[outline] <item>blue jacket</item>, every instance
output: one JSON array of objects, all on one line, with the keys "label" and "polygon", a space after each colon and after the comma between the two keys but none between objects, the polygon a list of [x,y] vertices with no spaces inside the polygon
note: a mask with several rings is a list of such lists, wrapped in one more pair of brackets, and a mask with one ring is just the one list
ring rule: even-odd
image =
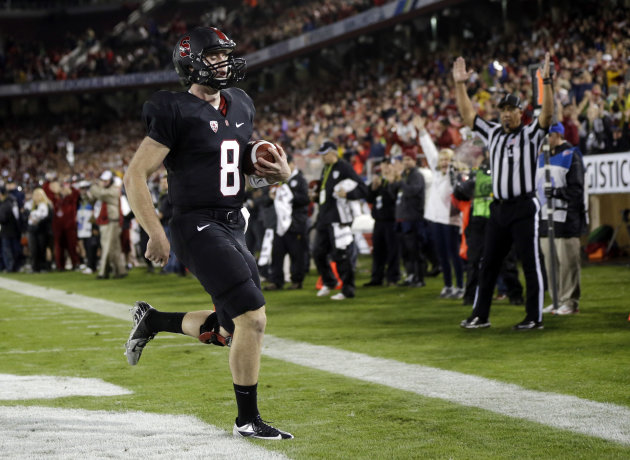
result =
[{"label": "blue jacket", "polygon": [[[553,217],[555,224],[554,228],[556,237],[565,238],[578,237],[586,232],[587,228],[586,215],[586,199],[584,183],[585,171],[581,153],[578,147],[574,147],[565,142],[552,150],[550,160],[551,176],[555,209]],[[544,193],[545,181],[545,172],[544,155],[539,155],[536,179],[536,185],[537,195],[541,203],[540,228],[540,236],[544,237],[548,236],[548,204]]]}]

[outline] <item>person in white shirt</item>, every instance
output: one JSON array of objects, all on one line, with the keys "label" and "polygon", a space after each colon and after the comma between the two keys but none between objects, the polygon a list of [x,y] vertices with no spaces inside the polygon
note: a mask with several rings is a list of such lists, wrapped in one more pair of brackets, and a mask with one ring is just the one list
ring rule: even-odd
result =
[{"label": "person in white shirt", "polygon": [[[464,293],[463,282],[463,264],[459,254],[461,217],[458,209],[451,205],[451,199],[453,191],[452,164],[454,153],[452,149],[442,149],[438,151],[430,135],[424,127],[425,121],[422,117],[418,116],[413,119],[419,134],[419,141],[432,172],[433,176],[429,194],[431,198],[425,208],[424,217],[428,221],[433,239],[439,258],[443,276],[444,285],[439,297],[461,299]],[[453,270],[455,274],[455,286],[453,286]]]}]

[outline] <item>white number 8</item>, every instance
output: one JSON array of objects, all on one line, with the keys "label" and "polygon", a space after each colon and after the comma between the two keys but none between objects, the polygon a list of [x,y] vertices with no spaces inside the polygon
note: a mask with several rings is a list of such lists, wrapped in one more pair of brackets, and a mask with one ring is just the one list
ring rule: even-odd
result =
[{"label": "white number 8", "polygon": [[[240,191],[240,172],[238,167],[240,147],[236,140],[224,140],[221,145],[221,163],[220,186],[221,193],[225,196],[234,196]],[[230,174],[233,178],[233,185],[228,185]]]}]

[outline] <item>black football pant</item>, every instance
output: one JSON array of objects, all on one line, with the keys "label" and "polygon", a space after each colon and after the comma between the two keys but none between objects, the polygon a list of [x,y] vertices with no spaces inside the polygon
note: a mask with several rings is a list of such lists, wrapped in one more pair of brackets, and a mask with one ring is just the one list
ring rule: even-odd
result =
[{"label": "black football pant", "polygon": [[375,221],[372,238],[373,248],[373,257],[371,277],[371,281],[377,283],[382,283],[386,274],[387,282],[396,283],[400,278],[400,272],[399,251],[396,230],[396,225],[395,221]]},{"label": "black football pant", "polygon": [[313,250],[313,258],[324,285],[332,289],[337,285],[337,280],[333,273],[329,263],[329,255],[336,264],[338,274],[343,284],[342,289],[344,296],[350,298],[355,296],[355,277],[353,259],[355,255],[355,242],[350,243],[346,248],[340,249],[335,246],[335,237],[332,225],[328,225],[323,228],[316,228],[316,233]]},{"label": "black football pant", "polygon": [[292,283],[302,284],[305,276],[305,265],[304,261],[307,256],[308,248],[305,233],[287,231],[283,236],[275,234],[273,243],[271,271],[270,281],[280,287],[284,286],[284,272],[283,267],[286,254],[289,254],[291,278]]},{"label": "black football pant", "polygon": [[406,221],[398,222],[397,227],[399,231],[398,235],[400,244],[400,249],[407,277],[411,277],[411,282],[423,282],[426,269],[426,262],[422,249],[426,232],[426,221]]},{"label": "black football pant", "polygon": [[[479,281],[480,262],[483,254],[486,229],[488,219],[484,217],[476,217],[471,218],[469,224],[466,229],[466,238],[468,249],[467,253],[468,261],[466,277],[466,284],[464,298],[464,304],[473,304],[475,295]],[[508,254],[504,260],[499,274],[502,277],[507,289],[507,294],[509,298],[514,300],[522,298],[523,292],[522,286],[518,277],[518,273],[516,256],[513,249]]]},{"label": "black football pant", "polygon": [[494,200],[490,207],[491,213],[486,228],[484,247],[479,276],[479,283],[475,298],[473,310],[473,316],[477,316],[484,320],[488,318],[495,285],[504,259],[509,252],[513,244],[522,263],[526,282],[526,320],[542,321],[542,310],[544,295],[544,286],[542,264],[540,257],[538,228],[539,224],[538,212],[540,207],[537,199],[532,197],[506,201]]}]

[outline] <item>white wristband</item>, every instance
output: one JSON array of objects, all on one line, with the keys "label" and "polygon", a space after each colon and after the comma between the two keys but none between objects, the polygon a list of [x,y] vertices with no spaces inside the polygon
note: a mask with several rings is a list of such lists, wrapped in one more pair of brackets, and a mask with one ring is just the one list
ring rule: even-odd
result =
[{"label": "white wristband", "polygon": [[254,188],[260,188],[271,185],[266,179],[258,176],[253,175],[249,175],[248,178],[249,184]]}]

